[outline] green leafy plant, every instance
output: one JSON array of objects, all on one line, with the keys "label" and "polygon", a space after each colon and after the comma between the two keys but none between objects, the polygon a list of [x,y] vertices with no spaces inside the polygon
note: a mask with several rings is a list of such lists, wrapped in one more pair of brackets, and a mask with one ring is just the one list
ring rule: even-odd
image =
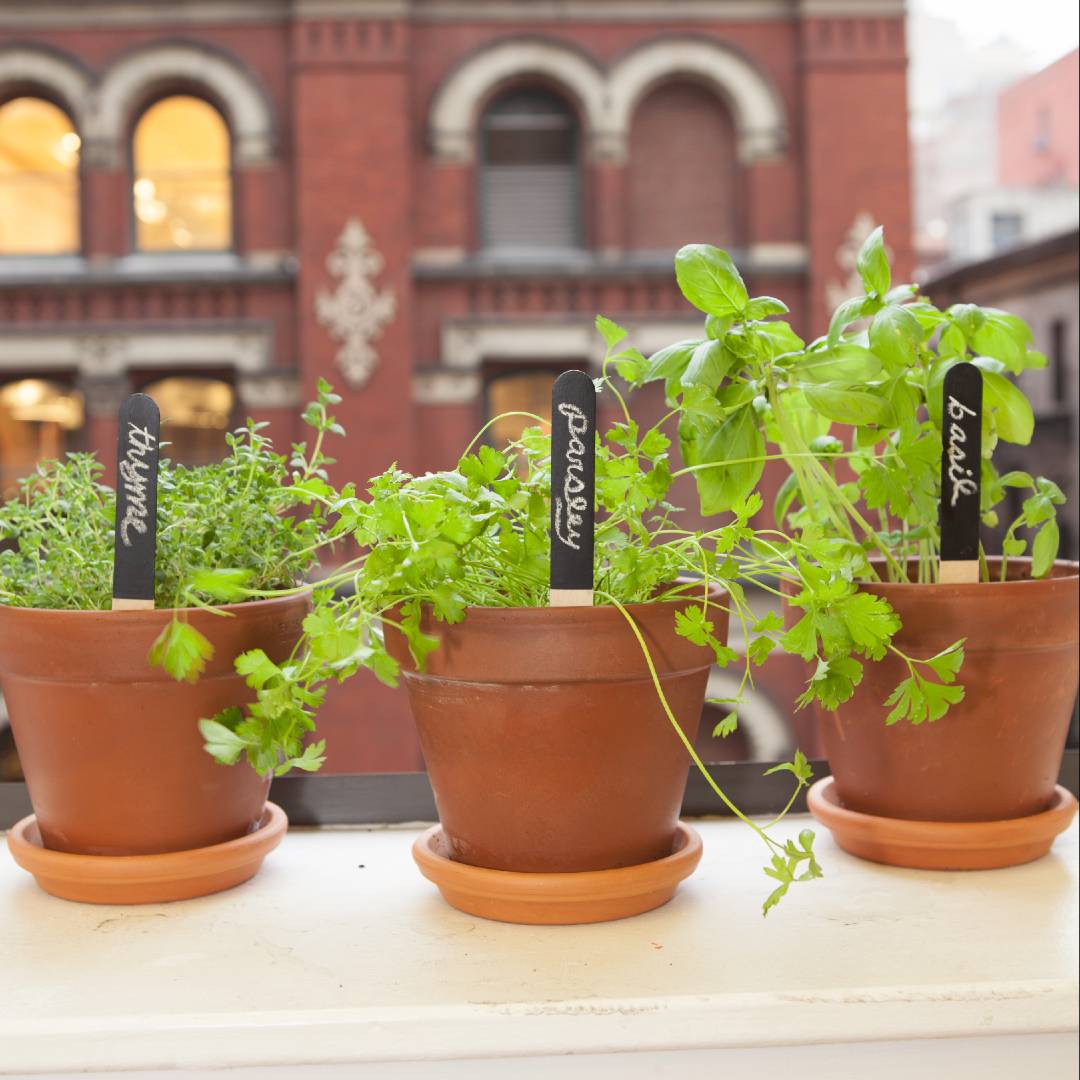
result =
[{"label": "green leafy plant", "polygon": [[[548,600],[550,493],[550,435],[539,422],[502,450],[474,440],[454,469],[414,477],[393,466],[369,482],[365,496],[346,490],[329,502],[338,526],[359,544],[363,552],[328,575],[314,593],[303,648],[285,663],[275,664],[259,650],[238,658],[237,665],[258,696],[247,711],[230,710],[201,722],[208,751],[227,764],[246,754],[256,765],[263,761],[269,732],[310,722],[327,682],[345,679],[364,667],[388,685],[397,685],[400,667],[384,646],[384,626],[400,629],[419,667],[440,641],[421,629],[421,611],[429,607],[443,623],[461,622],[469,607],[546,607]],[[618,349],[626,333],[604,319],[598,323],[610,346],[599,386],[614,397],[620,416],[599,439],[596,451],[597,528],[594,578],[597,602],[618,608],[641,647],[643,659],[674,732],[725,804],[760,835],[770,850],[770,873],[789,872],[767,906],[775,904],[791,882],[821,874],[806,832],[796,848],[771,836],[770,829],[744,816],[711,777],[666,700],[649,651],[626,605],[654,600],[686,599],[677,616],[677,633],[710,652],[719,666],[742,664],[742,688],[753,685],[753,671],[777,645],[783,625],[775,613],[756,617],[745,596],[745,582],[756,582],[773,593],[776,555],[748,524],[761,507],[760,496],[752,493],[732,508],[730,520],[707,531],[680,528],[677,508],[667,500],[673,477],[662,423],[643,430],[634,419],[609,369],[643,360],[633,349]],[[713,615],[722,607],[754,641],[749,655],[741,658],[715,636]],[[811,777],[804,755],[787,765],[795,783],[789,806]],[[717,585],[727,592],[723,605],[715,598]],[[734,714],[725,721],[725,731],[735,730]]]},{"label": "green leafy plant", "polygon": [[[338,400],[327,384],[320,385],[318,398],[303,415],[316,434],[309,452],[305,443],[293,447],[291,458],[275,453],[262,424],[252,422],[225,437],[228,453],[220,463],[187,467],[162,459],[159,467],[155,605],[165,609],[203,608],[218,611],[217,604],[303,591],[320,549],[335,539],[322,494],[327,490],[324,436],[344,433],[327,409]],[[116,492],[101,482],[103,467],[92,455],[74,452],[61,461],[44,461],[20,484],[19,494],[0,507],[0,602],[11,606],[69,610],[103,610],[111,607]],[[148,663],[160,665],[178,680],[196,681],[213,651],[211,643],[188,622],[180,609],[149,649]],[[263,765],[313,767],[321,757],[321,748],[301,745],[310,726],[295,731],[275,730]]]},{"label": "green leafy plant", "polygon": [[783,459],[791,470],[776,499],[775,517],[790,524],[824,565],[847,559],[851,576],[860,579],[908,580],[908,562],[915,561],[918,582],[935,581],[938,567],[942,396],[943,377],[955,363],[973,363],[981,369],[984,387],[982,510],[984,523],[993,527],[1008,486],[1032,491],[1019,517],[1009,527],[1004,547],[1006,560],[1027,550],[1017,529],[1037,530],[1032,543],[1033,576],[1045,576],[1057,555],[1055,508],[1065,499],[1050,480],[1015,471],[999,476],[992,459],[999,441],[1027,445],[1035,428],[1031,404],[1009,376],[1045,366],[1046,358],[1032,347],[1032,331],[1022,319],[998,309],[959,303],[942,312],[910,284],[894,284],[880,226],[865,240],[856,262],[865,292],[838,305],[826,335],[806,344],[780,316],[788,309],[773,297],[752,297],[727,253],[705,245],[684,246],[676,257],[676,275],[685,297],[707,316],[702,337],[670,345],[641,366],[624,372],[633,384],[663,380],[669,401],[680,409],[679,442],[684,461],[694,470],[705,512],[721,512],[754,489],[768,460]]},{"label": "green leafy plant", "polygon": [[621,372],[633,386],[662,380],[668,401],[679,416],[679,445],[687,470],[694,474],[705,513],[726,512],[755,489],[768,460],[783,460],[790,470],[776,497],[773,514],[790,535],[773,540],[777,549],[798,561],[798,581],[789,602],[804,614],[780,644],[817,665],[800,705],[814,700],[831,709],[847,700],[862,677],[864,663],[891,653],[903,660],[909,674],[888,700],[890,724],[906,718],[915,724],[938,719],[965,694],[956,680],[963,661],[962,640],[933,658],[911,658],[891,641],[900,623],[885,600],[857,590],[858,581],[900,580],[935,581],[938,573],[942,390],[945,374],[955,363],[973,363],[981,369],[984,387],[980,507],[985,525],[994,526],[1008,486],[1032,491],[1005,536],[1000,574],[1005,581],[1009,557],[1024,554],[1028,541],[1017,530],[1033,531],[1031,575],[1049,574],[1059,547],[1055,508],[1065,500],[1053,481],[1019,472],[998,473],[992,459],[999,441],[1027,444],[1035,421],[1028,399],[1009,376],[1046,365],[1044,356],[1032,348],[1032,331],[1020,318],[998,309],[961,303],[940,311],[911,284],[894,285],[881,227],[867,237],[856,262],[865,292],[838,305],[825,335],[807,344],[780,318],[787,310],[783,302],[767,296],[752,298],[728,253],[706,245],[685,246],[676,256],[676,275],[684,296],[706,316],[701,337],[676,343]]},{"label": "green leafy plant", "polygon": [[[704,766],[666,700],[646,644],[626,607],[634,602],[686,598],[676,617],[676,632],[711,653],[717,665],[742,667],[734,711],[716,727],[719,737],[736,730],[738,705],[759,666],[777,647],[811,662],[813,669],[799,703],[835,708],[852,696],[865,667],[890,653],[902,659],[908,673],[890,697],[888,723],[937,721],[965,692],[956,680],[963,658],[962,641],[929,658],[910,657],[893,642],[901,622],[886,600],[857,588],[880,573],[870,556],[881,557],[885,573],[898,575],[913,552],[927,578],[936,544],[937,472],[940,455],[940,382],[947,363],[962,360],[929,348],[929,336],[969,317],[935,312],[909,285],[892,290],[883,246],[877,233],[859,258],[869,292],[842,306],[829,335],[807,345],[780,316],[787,308],[773,297],[751,298],[728,255],[700,244],[679,251],[675,271],[684,295],[706,313],[704,335],[646,357],[627,343],[627,332],[604,316],[596,320],[607,347],[598,389],[610,397],[617,417],[598,438],[596,457],[597,518],[594,577],[596,601],[622,611],[676,735],[721,800],[761,835],[769,851],[768,875],[776,882],[764,910],[778,903],[793,883],[820,876],[809,831],[784,842],[771,835],[778,820],[762,825],[743,816]],[[362,552],[328,577],[315,595],[301,650],[279,666],[257,652],[237,661],[258,698],[248,711],[232,710],[201,723],[209,751],[225,763],[242,756],[265,765],[276,731],[309,725],[327,682],[366,668],[391,686],[400,674],[382,639],[384,625],[402,632],[419,667],[440,641],[421,630],[421,611],[429,607],[440,622],[459,622],[471,606],[545,606],[548,600],[550,439],[539,417],[519,414],[538,423],[498,450],[475,438],[454,469],[413,477],[394,466],[370,481],[365,493],[320,491],[320,497]],[[756,488],[767,460],[786,460],[792,471],[778,498],[778,514],[794,527],[787,531],[752,526],[762,504]],[[1030,431],[1009,390],[992,391],[985,445]],[[647,429],[635,421],[623,389],[662,379],[671,411]],[[694,476],[702,513],[717,520],[708,528],[688,529],[669,497],[674,480]],[[747,585],[779,598],[783,587],[798,618],[787,630],[776,612],[755,616],[746,598]],[[716,586],[724,591],[726,613],[741,625],[747,650],[741,658],[715,635]],[[1043,525],[1057,495],[1045,481],[1034,481],[1024,526]],[[789,807],[811,777],[805,756],[779,766],[796,780]],[[673,464],[668,430],[674,424],[684,464]],[[865,331],[847,331],[850,321],[873,315]],[[999,316],[1005,331],[1020,334],[1008,316]],[[1000,484],[1029,482],[1011,473]],[[880,510],[879,491],[895,502]],[[846,478],[837,471],[842,460],[852,469]],[[850,447],[839,437],[850,427]]]}]

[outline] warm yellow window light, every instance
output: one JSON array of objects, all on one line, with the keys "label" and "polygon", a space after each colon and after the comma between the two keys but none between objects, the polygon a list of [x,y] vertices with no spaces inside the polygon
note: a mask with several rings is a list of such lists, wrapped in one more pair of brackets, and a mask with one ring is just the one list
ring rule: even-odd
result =
[{"label": "warm yellow window light", "polygon": [[135,128],[133,151],[134,179],[132,190],[137,248],[143,251],[200,251],[228,249],[231,245],[232,222],[229,131],[219,111],[201,99],[184,95],[166,98],[149,107]]},{"label": "warm yellow window light", "polygon": [[19,97],[0,105],[0,255],[46,255],[75,253],[79,248],[79,202],[78,179],[80,139],[67,115],[52,103],[38,98]]},{"label": "warm yellow window light", "polygon": [[143,391],[155,400],[161,413],[162,456],[183,465],[197,465],[219,461],[223,451],[223,433],[233,426],[235,396],[233,388],[222,380],[198,376],[169,376],[143,387]]},{"label": "warm yellow window light", "polygon": [[34,378],[26,378],[0,385],[0,497],[9,498],[16,494],[19,480],[32,473],[38,462],[44,459],[59,459],[70,448],[73,434],[84,425],[84,404],[82,395],[77,391],[52,381]]}]

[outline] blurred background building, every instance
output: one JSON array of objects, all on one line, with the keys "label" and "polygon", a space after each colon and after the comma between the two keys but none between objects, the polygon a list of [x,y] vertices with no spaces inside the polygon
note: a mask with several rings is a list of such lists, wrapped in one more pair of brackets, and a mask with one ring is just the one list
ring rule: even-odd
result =
[{"label": "blurred background building", "polygon": [[[1006,43],[990,49],[947,110],[938,84],[938,119],[992,133],[964,150],[915,102],[917,229],[912,221],[905,3],[900,0],[94,0],[0,2],[0,485],[5,492],[41,458],[75,448],[96,450],[112,468],[118,404],[135,389],[158,399],[176,459],[193,464],[219,455],[222,432],[248,415],[268,420],[281,447],[301,435],[297,413],[323,375],[345,396],[338,413],[351,436],[339,453],[338,479],[362,480],[396,460],[411,470],[450,465],[486,418],[512,408],[544,413],[554,372],[599,362],[594,313],[622,321],[645,351],[696,332],[701,321],[675,290],[671,255],[683,242],[706,241],[731,249],[755,293],[783,295],[804,335],[823,331],[829,307],[857,290],[853,256],[870,226],[883,222],[899,279],[921,261],[953,274],[964,263],[1053,232],[1077,203],[1075,57],[996,97],[1031,64]],[[332,739],[331,768],[395,770],[421,765],[402,697],[359,679],[338,691],[321,718]],[[786,715],[800,671],[776,665],[745,744],[723,751],[777,757],[792,739]],[[958,26],[916,7],[911,39],[925,46],[922,71],[961,72]],[[1062,346],[1075,446],[1076,296]],[[1072,78],[1072,117],[1058,106]],[[1026,139],[1023,163],[1009,149]]]},{"label": "blurred background building", "polygon": [[[179,459],[194,463],[218,452],[222,431],[247,414],[270,420],[282,445],[300,434],[295,414],[321,374],[344,392],[339,415],[352,436],[340,455],[339,476],[361,480],[396,460],[412,470],[451,464],[488,415],[514,407],[544,412],[553,371],[598,362],[601,346],[591,326],[597,311],[626,323],[646,351],[693,333],[701,322],[674,288],[671,256],[682,242],[704,240],[733,250],[755,293],[783,294],[803,332],[822,328],[830,289],[844,288],[856,220],[884,221],[901,275],[911,267],[903,5],[895,0],[103,0],[91,3],[0,4],[0,480],[6,489],[40,457],[78,446],[113,457],[117,405],[136,388],[156,396]],[[351,767],[412,768],[419,762],[403,702],[380,688],[351,686],[327,709],[326,726],[349,725],[335,745]]]},{"label": "blurred background building", "polygon": [[[940,306],[964,300],[1011,310],[1028,321],[1047,360],[1046,370],[1027,372],[1019,379],[1035,408],[1037,424],[1030,447],[1002,446],[1001,465],[1052,477],[1069,497],[1060,517],[1063,554],[1077,559],[1080,541],[1080,470],[1078,357],[1080,353],[1080,258],[1077,228],[1080,220],[1080,52],[1075,48],[1045,65],[1015,37],[997,36],[976,48],[966,47],[959,19],[964,14],[947,5],[920,4],[911,14],[911,38],[916,57],[912,79],[912,141],[915,242],[918,281]],[[1008,520],[1018,513],[1024,493],[1009,489]]]}]

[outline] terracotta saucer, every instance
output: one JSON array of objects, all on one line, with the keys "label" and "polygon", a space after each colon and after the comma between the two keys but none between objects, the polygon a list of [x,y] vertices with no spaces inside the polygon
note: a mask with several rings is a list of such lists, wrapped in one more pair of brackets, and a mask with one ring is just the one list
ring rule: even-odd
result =
[{"label": "terracotta saucer", "polygon": [[807,795],[810,813],[831,831],[837,844],[847,852],[868,860],[895,866],[939,870],[986,870],[1018,865],[1039,858],[1048,852],[1056,836],[1069,826],[1077,809],[1077,800],[1065,787],[1057,786],[1052,804],[1046,811],[1023,818],[981,822],[936,822],[887,818],[851,811],[840,804],[832,777],[825,777],[813,785]]},{"label": "terracotta saucer", "polygon": [[700,835],[687,824],[679,822],[671,856],[625,868],[598,871],[563,873],[522,873],[476,867],[452,860],[441,826],[433,826],[416,839],[412,848],[413,856],[423,875],[437,885],[444,899],[455,908],[480,917],[512,923],[558,925],[609,921],[640,914],[665,904],[672,898],[680,882],[695,870],[703,853]]},{"label": "terracotta saucer", "polygon": [[73,854],[50,850],[43,847],[33,814],[19,821],[8,834],[8,846],[17,864],[34,875],[40,888],[62,899],[101,904],[143,904],[179,900],[206,895],[231,888],[253,877],[266,857],[281,841],[289,824],[283,810],[268,802],[257,830],[242,837],[209,847],[161,854],[122,856],[102,856]]}]

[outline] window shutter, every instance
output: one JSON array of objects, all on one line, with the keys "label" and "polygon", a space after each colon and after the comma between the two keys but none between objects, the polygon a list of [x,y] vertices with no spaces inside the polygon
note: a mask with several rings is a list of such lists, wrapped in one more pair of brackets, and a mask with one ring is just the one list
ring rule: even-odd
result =
[{"label": "window shutter", "polygon": [[480,190],[482,235],[485,248],[526,251],[533,249],[568,249],[578,246],[577,208],[580,195],[576,166],[570,165],[547,165],[515,166],[488,166],[483,170]]}]

